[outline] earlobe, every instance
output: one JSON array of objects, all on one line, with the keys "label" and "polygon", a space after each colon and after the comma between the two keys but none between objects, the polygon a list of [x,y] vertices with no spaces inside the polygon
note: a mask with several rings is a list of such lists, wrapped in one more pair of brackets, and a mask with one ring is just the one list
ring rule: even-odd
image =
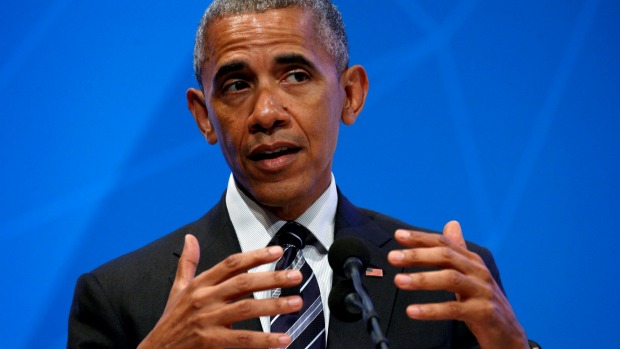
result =
[{"label": "earlobe", "polygon": [[362,111],[368,91],[369,84],[367,74],[364,68],[360,65],[356,65],[347,69],[341,76],[341,84],[343,85],[346,100],[343,109],[341,117],[344,124],[351,125],[356,121],[357,117]]},{"label": "earlobe", "polygon": [[217,143],[217,136],[208,114],[208,110],[205,105],[203,92],[201,90],[193,88],[189,88],[186,93],[188,105],[188,108],[192,114],[196,122],[198,127],[205,138],[212,145]]}]

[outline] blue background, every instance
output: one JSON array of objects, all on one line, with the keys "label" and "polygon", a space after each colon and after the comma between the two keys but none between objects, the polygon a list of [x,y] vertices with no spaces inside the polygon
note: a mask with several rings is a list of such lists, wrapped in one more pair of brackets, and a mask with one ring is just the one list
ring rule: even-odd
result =
[{"label": "blue background", "polygon": [[[617,345],[619,235],[616,229],[619,209],[620,91],[620,1],[607,0],[437,1],[366,1],[339,1],[350,36],[351,61],[366,66],[371,82],[369,99],[357,124],[342,129],[334,170],[339,185],[355,204],[381,211],[420,226],[439,229],[450,219],[460,219],[466,237],[493,249],[511,302],[527,333],[548,348],[609,348]],[[142,245],[202,215],[222,195],[229,173],[218,148],[207,145],[186,108],[185,89],[195,85],[191,65],[194,31],[207,2],[29,0],[0,3],[0,164],[0,276],[0,348],[61,348],[65,346],[67,317],[75,281],[79,274]]]}]

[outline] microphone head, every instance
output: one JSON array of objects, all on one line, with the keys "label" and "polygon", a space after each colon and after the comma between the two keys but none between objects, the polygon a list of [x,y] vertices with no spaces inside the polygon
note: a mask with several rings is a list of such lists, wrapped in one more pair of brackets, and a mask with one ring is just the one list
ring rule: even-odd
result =
[{"label": "microphone head", "polygon": [[328,255],[328,260],[331,267],[336,274],[342,276],[347,277],[344,266],[349,258],[357,258],[361,262],[363,270],[367,267],[370,261],[370,253],[366,245],[360,239],[353,237],[344,237],[334,241],[329,250]]},{"label": "microphone head", "polygon": [[355,291],[353,283],[351,279],[346,279],[337,283],[330,292],[328,300],[328,304],[331,314],[337,319],[344,322],[354,322],[360,320],[363,316],[361,308],[355,304],[361,304],[359,296]]}]

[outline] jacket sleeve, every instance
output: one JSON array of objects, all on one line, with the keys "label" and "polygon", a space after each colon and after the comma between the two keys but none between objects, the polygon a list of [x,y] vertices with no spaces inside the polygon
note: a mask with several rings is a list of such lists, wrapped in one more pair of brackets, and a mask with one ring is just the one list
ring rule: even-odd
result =
[{"label": "jacket sleeve", "polygon": [[90,348],[128,348],[123,332],[123,325],[110,300],[94,275],[88,273],[80,276],[77,282],[69,317],[67,349]]}]

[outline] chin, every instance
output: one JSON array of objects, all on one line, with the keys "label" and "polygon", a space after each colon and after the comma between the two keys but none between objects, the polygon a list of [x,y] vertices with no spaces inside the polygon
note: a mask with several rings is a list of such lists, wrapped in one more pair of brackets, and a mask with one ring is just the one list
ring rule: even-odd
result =
[{"label": "chin", "polygon": [[259,185],[252,188],[252,195],[254,200],[283,220],[290,220],[295,219],[303,213],[316,198],[312,198],[308,190],[301,190],[306,186],[293,185],[280,182],[272,183]]},{"label": "chin", "polygon": [[299,199],[302,194],[297,188],[288,186],[281,183],[274,183],[272,184],[255,186],[252,191],[252,195],[256,201],[263,205],[271,207],[282,207],[290,205]]}]

